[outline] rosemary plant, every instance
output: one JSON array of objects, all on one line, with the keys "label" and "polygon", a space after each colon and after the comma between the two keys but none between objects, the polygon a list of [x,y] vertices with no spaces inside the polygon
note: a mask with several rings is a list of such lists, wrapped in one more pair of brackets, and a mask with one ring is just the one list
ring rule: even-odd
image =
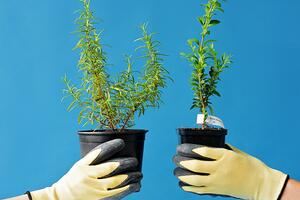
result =
[{"label": "rosemary plant", "polygon": [[82,74],[80,87],[75,85],[65,76],[64,81],[66,85],[65,93],[65,97],[71,96],[73,100],[67,109],[70,111],[77,107],[81,109],[78,118],[78,122],[84,125],[88,124],[97,125],[97,128],[113,129],[121,132],[125,129],[134,126],[135,115],[142,116],[147,108],[158,108],[161,102],[161,89],[166,87],[166,82],[169,77],[169,72],[163,67],[163,56],[158,49],[160,43],[153,39],[154,33],[148,33],[146,23],[140,26],[142,37],[135,41],[142,44],[136,49],[143,53],[142,59],[146,60],[145,68],[137,78],[133,68],[132,59],[130,56],[126,56],[127,69],[120,73],[116,78],[112,78],[106,70],[107,62],[106,54],[103,49],[101,33],[95,27],[95,17],[90,7],[90,0],[81,0],[83,7],[77,20],[78,31],[80,38],[75,48],[80,50],[80,58],[78,64],[78,68]]},{"label": "rosemary plant", "polygon": [[204,16],[198,17],[198,21],[202,27],[202,31],[200,35],[200,39],[189,39],[188,44],[192,52],[187,54],[183,53],[182,52],[182,56],[186,57],[191,64],[193,68],[191,83],[194,94],[193,102],[191,108],[192,109],[197,108],[204,116],[204,121],[202,127],[203,129],[207,127],[206,120],[209,114],[213,114],[213,109],[211,101],[211,97],[215,95],[220,97],[221,96],[217,89],[217,85],[220,80],[220,75],[224,69],[229,67],[231,63],[231,57],[224,53],[223,55],[219,56],[214,46],[215,41],[209,37],[211,33],[211,28],[221,22],[215,18],[218,12],[225,12],[222,8],[221,1],[217,0],[208,0],[207,4],[202,5],[205,11]]}]

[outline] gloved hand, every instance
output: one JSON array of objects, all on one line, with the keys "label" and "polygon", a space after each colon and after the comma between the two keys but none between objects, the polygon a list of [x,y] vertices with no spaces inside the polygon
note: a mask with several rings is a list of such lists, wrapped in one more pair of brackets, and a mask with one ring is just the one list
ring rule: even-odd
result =
[{"label": "gloved hand", "polygon": [[111,199],[120,199],[133,192],[139,191],[140,187],[139,181],[140,181],[143,175],[139,172],[135,172],[125,173],[137,166],[138,162],[136,158],[124,158],[108,160],[109,158],[124,148],[125,145],[122,139],[116,139],[100,145],[93,150],[82,159],[77,162],[66,175],[61,178],[58,182],[47,188],[32,192],[31,191],[32,200],[88,200]]},{"label": "gloved hand", "polygon": [[231,150],[220,148],[212,148],[199,145],[189,144],[182,144],[177,147],[177,155],[172,159],[179,168],[176,168],[174,172],[175,176],[181,181],[180,185],[184,191],[200,194],[213,194],[229,196],[243,199],[258,200],[277,200],[287,180],[288,176],[281,172],[270,168],[259,160],[241,151],[234,147],[230,146]]}]

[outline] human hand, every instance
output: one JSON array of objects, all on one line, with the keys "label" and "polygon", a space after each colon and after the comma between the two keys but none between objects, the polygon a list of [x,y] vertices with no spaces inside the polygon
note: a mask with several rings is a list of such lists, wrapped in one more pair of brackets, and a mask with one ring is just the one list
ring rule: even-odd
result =
[{"label": "human hand", "polygon": [[184,191],[200,194],[213,194],[230,196],[238,198],[256,200],[277,200],[282,191],[288,176],[279,171],[270,168],[259,160],[241,151],[234,147],[230,146],[231,150],[220,148],[214,148],[191,144],[182,144],[177,147],[177,154],[173,159],[178,168],[175,169],[174,174],[181,181],[180,185]]},{"label": "human hand", "polygon": [[128,172],[137,166],[138,162],[136,158],[123,158],[107,160],[115,154],[123,149],[125,145],[122,139],[117,139],[102,144],[97,147],[88,154],[82,159],[77,162],[70,170],[70,171],[57,182],[50,187],[37,191],[31,192],[32,200],[88,200],[111,199],[121,199],[129,194],[140,190],[140,181],[143,175],[139,172]]}]

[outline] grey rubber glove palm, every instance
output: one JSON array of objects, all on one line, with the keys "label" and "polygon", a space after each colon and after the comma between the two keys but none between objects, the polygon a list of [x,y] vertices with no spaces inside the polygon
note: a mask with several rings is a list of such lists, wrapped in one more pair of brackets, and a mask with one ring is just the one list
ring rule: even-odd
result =
[{"label": "grey rubber glove palm", "polygon": [[33,200],[93,200],[106,199],[104,200],[120,199],[132,193],[140,190],[140,181],[143,175],[139,172],[131,172],[138,164],[137,158],[123,158],[109,159],[115,154],[123,149],[125,145],[122,139],[117,139],[101,144],[74,165],[66,175],[61,178],[58,182],[47,188],[32,192],[31,193]]}]

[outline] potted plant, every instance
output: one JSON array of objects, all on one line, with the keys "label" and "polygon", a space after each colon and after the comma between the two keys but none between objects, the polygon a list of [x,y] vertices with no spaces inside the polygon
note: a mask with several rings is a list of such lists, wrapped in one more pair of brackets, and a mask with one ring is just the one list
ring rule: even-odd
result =
[{"label": "potted plant", "polygon": [[78,31],[80,38],[75,48],[80,50],[80,58],[78,64],[79,71],[81,72],[81,82],[79,86],[73,84],[65,75],[64,80],[66,87],[65,92],[67,97],[72,97],[72,101],[67,109],[69,111],[79,107],[80,110],[78,120],[79,123],[85,125],[89,124],[95,127],[91,130],[84,130],[78,132],[80,140],[81,152],[82,157],[95,147],[100,144],[113,139],[119,138],[123,139],[125,143],[125,148],[116,156],[123,157],[136,157],[139,162],[138,171],[141,171],[142,165],[143,151],[145,135],[148,131],[143,129],[131,129],[135,124],[135,118],[144,114],[146,109],[151,108],[158,108],[161,102],[161,89],[166,87],[166,82],[169,77],[168,72],[163,65],[163,56],[158,49],[160,43],[153,39],[154,34],[147,33],[147,25],[143,24],[140,28],[143,36],[135,41],[143,44],[136,49],[142,53],[141,58],[146,60],[145,69],[141,72],[137,72],[133,70],[132,57],[126,56],[127,69],[122,72],[113,79],[107,72],[107,56],[103,48],[101,34],[95,27],[95,17],[90,8],[90,0],[81,0],[83,7],[77,20]]},{"label": "potted plant", "polygon": [[202,28],[202,31],[200,35],[200,39],[189,39],[188,44],[191,50],[191,53],[181,53],[191,63],[193,70],[191,80],[191,84],[194,95],[193,101],[191,109],[198,109],[202,113],[197,116],[197,123],[201,126],[197,128],[181,128],[177,129],[179,136],[179,143],[190,143],[216,147],[224,147],[225,143],[225,135],[227,134],[227,130],[223,126],[222,121],[218,118],[213,116],[213,107],[210,99],[214,96],[220,96],[220,94],[217,90],[217,85],[220,80],[220,75],[224,69],[228,68],[232,62],[231,61],[231,57],[225,53],[220,56],[216,50],[214,45],[215,41],[210,37],[212,28],[221,22],[216,18],[217,12],[224,12],[220,1],[216,0],[208,0],[207,4],[202,5],[205,11],[203,16],[197,18]]}]

